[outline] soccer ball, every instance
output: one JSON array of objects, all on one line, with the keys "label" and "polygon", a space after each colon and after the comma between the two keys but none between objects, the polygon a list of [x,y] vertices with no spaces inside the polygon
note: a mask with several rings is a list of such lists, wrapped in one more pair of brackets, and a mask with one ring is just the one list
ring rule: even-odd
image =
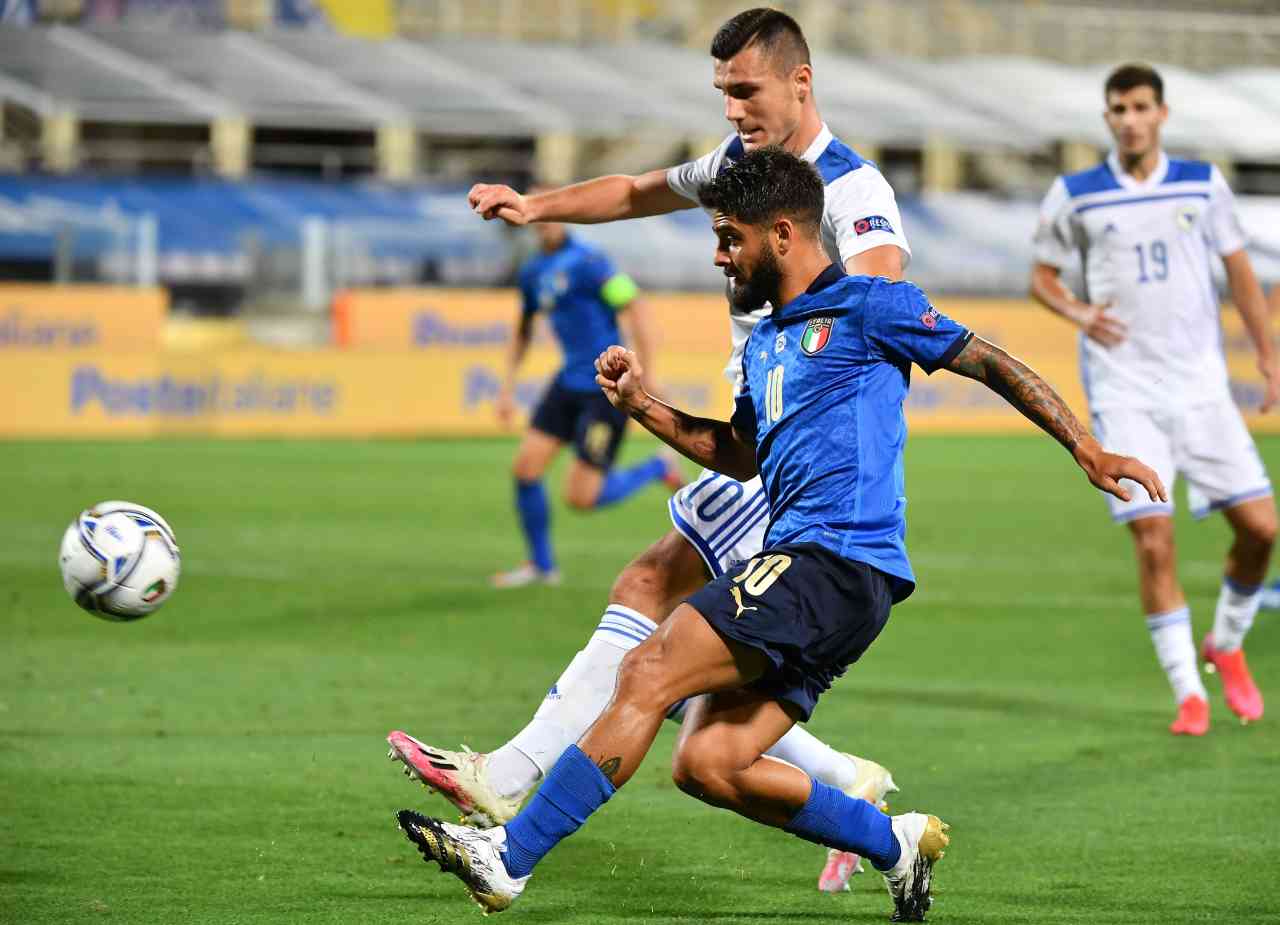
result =
[{"label": "soccer ball", "polygon": [[154,511],[140,505],[122,501],[106,501],[80,513],[65,531],[60,547],[59,562],[66,591],[78,605],[99,618],[115,621],[135,620],[155,612],[176,590],[180,568],[180,554],[173,532],[165,520]]}]

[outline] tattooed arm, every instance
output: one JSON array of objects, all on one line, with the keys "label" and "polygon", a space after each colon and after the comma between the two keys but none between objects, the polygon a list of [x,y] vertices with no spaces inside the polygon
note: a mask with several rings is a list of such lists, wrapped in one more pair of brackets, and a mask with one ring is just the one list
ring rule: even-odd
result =
[{"label": "tattooed arm", "polygon": [[705,467],[725,474],[739,481],[746,481],[758,474],[754,442],[743,440],[729,422],[696,417],[674,408],[649,395],[640,384],[644,373],[634,352],[617,346],[609,347],[596,361],[597,381],[611,403],[682,454]]},{"label": "tattooed arm", "polygon": [[1139,460],[1106,452],[1089,433],[1053,389],[1031,369],[993,344],[974,336],[946,367],[952,372],[982,382],[1039,427],[1053,437],[1069,451],[1094,485],[1126,501],[1130,498],[1130,492],[1119,484],[1119,479],[1132,479],[1144,487],[1152,501],[1167,501],[1167,493],[1156,473]]}]

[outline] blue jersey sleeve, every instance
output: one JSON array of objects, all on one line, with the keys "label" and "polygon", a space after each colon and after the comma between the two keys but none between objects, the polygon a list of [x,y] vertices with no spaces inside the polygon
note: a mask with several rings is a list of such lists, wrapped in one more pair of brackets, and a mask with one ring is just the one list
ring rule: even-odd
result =
[{"label": "blue jersey sleeve", "polygon": [[930,374],[950,363],[972,337],[971,331],[936,310],[930,303],[925,293],[912,283],[884,283],[884,298],[876,299],[866,314],[865,331],[869,343],[886,359],[893,362],[914,363]]}]

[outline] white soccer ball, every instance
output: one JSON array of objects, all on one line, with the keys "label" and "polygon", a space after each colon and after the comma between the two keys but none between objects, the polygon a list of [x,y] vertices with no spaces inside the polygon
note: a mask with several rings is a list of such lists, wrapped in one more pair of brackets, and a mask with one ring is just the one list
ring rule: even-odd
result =
[{"label": "white soccer ball", "polygon": [[65,531],[60,548],[59,561],[65,589],[75,602],[90,613],[107,620],[126,621],[138,619],[155,611],[171,596],[177,586],[180,567],[180,553],[172,530],[161,516],[149,508],[125,501],[106,501],[82,512]]}]

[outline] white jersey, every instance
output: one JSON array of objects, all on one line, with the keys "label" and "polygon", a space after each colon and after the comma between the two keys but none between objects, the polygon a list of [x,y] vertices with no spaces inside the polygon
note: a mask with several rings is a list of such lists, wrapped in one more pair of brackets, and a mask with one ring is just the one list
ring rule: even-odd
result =
[{"label": "white jersey", "polygon": [[1061,268],[1080,258],[1087,302],[1110,306],[1107,311],[1127,326],[1127,337],[1110,349],[1083,335],[1080,339],[1081,374],[1092,412],[1114,408],[1155,409],[1215,402],[1230,394],[1222,343],[1218,299],[1210,265],[1213,255],[1230,255],[1246,246],[1231,191],[1218,169],[1207,163],[1167,158],[1162,152],[1153,175],[1141,182],[1124,172],[1114,151],[1105,162],[1087,171],[1057,178],[1043,202],[1035,242],[1036,261]]},{"label": "white jersey", "polygon": [[[855,255],[880,245],[895,244],[902,250],[904,268],[910,257],[910,250],[902,228],[902,221],[892,189],[876,167],[833,136],[824,123],[820,132],[802,156],[819,170],[825,185],[825,200],[821,232],[824,248],[832,260],[842,266]],[[744,148],[739,135],[731,134],[714,150],[700,158],[672,168],[667,173],[668,186],[678,194],[697,203],[698,188],[717,176],[719,172],[743,156]],[[725,372],[737,392],[741,384],[742,350],[756,323],[772,310],[767,306],[753,313],[730,312],[732,353]]]}]

